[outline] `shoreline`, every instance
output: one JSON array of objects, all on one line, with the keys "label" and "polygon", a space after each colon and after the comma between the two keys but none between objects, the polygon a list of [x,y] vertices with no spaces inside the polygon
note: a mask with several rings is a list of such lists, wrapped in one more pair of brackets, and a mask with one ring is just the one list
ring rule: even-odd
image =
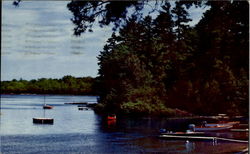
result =
[{"label": "shoreline", "polygon": [[50,95],[48,96],[52,95],[67,96],[94,96],[98,97],[98,95],[84,94],[60,94],[54,93],[56,94],[50,94],[52,93],[49,94],[45,93],[47,94],[37,93],[18,93],[20,94],[14,93],[1,93],[0,95]]},{"label": "shoreline", "polygon": [[[153,119],[164,118],[180,120],[195,120],[199,119],[212,120],[225,119],[249,119],[249,118],[249,116],[227,116],[223,117],[219,115],[207,115],[209,116],[201,115],[183,116],[178,115],[166,116],[145,115],[140,116],[132,114],[120,114],[117,116],[128,118],[132,118],[149,119]],[[35,96],[39,95],[44,96],[44,95],[53,96],[53,95],[58,96],[87,96],[100,97],[97,95],[90,95],[84,94],[86,95],[72,94],[49,94],[31,93],[22,93],[18,94],[14,93],[1,93],[0,95],[12,95],[29,96]],[[95,111],[96,114],[102,115],[106,115],[108,113],[103,112],[99,112],[101,113]],[[249,125],[249,120],[247,120],[248,122]],[[99,103],[97,102],[96,102],[97,104]],[[77,103],[76,101],[75,103]],[[71,104],[70,102],[69,104]],[[93,108],[95,108],[94,106]]]}]

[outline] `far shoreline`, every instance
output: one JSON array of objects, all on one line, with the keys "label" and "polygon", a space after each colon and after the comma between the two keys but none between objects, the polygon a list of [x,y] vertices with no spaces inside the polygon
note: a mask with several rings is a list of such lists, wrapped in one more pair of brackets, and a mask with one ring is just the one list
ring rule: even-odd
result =
[{"label": "far shoreline", "polygon": [[57,93],[53,94],[50,93],[50,94],[45,93],[47,94],[37,93],[1,93],[0,95],[52,95],[67,96],[94,96],[98,97],[98,95],[86,94],[55,94]]},{"label": "far shoreline", "polygon": [[[153,115],[144,115],[126,114],[119,114],[117,115],[121,118],[132,118],[147,119],[151,119],[166,118],[172,120],[185,120],[183,121],[195,120],[196,122],[201,120],[216,121],[220,119],[221,117],[217,115],[194,115],[190,116],[180,115],[167,115],[169,116],[163,115],[159,116]],[[83,96],[100,97],[97,95],[92,95],[84,94],[86,95],[74,94],[50,94],[32,93],[1,93],[0,95],[10,95],[29,96],[50,96]],[[229,120],[235,119],[246,122],[246,120],[244,120],[249,118],[250,117],[241,115],[242,116],[227,116]],[[102,115],[106,115],[109,113],[103,112],[96,112],[94,107],[93,109],[96,114]],[[95,102],[98,104],[98,101]],[[248,120],[247,120],[248,122],[250,121]]]}]

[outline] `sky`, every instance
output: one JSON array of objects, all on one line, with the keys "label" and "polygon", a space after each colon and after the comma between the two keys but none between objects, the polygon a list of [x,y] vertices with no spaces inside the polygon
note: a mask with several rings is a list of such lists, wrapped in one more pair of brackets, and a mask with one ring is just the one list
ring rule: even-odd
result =
[{"label": "sky", "polygon": [[[96,77],[98,73],[98,62],[97,57],[105,44],[107,39],[111,36],[112,30],[112,26],[101,28],[98,25],[93,27],[94,32],[92,33],[87,32],[79,37],[73,36],[73,30],[74,26],[70,19],[72,17],[72,13],[66,8],[68,1],[22,1],[18,8],[12,5],[12,1],[2,1],[2,18],[1,61],[1,81],[5,81],[15,79],[23,79],[28,80],[42,78],[61,78],[66,75],[70,75],[76,77],[82,77],[87,76]],[[200,19],[203,11],[200,9],[191,8],[190,14],[193,19],[191,25],[196,24]]]}]

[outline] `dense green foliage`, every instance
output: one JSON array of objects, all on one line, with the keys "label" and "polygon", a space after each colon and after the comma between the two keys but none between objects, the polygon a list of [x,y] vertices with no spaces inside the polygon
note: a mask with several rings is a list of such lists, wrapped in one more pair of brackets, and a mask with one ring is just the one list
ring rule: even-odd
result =
[{"label": "dense green foliage", "polygon": [[98,58],[100,67],[99,72],[101,84],[99,111],[113,112],[117,113],[149,115],[162,115],[170,114],[174,112],[171,108],[177,108],[188,111],[195,114],[211,115],[219,113],[226,113],[232,115],[248,115],[248,67],[249,23],[249,14],[248,16],[249,4],[245,1],[211,1],[203,5],[209,5],[210,9],[204,13],[204,15],[200,22],[194,27],[188,26],[187,22],[190,21],[187,10],[187,5],[178,1],[173,9],[168,2],[164,3],[158,16],[154,20],[150,15],[140,19],[133,16],[127,20],[125,25],[121,27],[118,34],[113,33]]},{"label": "dense green foliage", "polygon": [[[121,29],[121,27],[126,21],[128,17],[133,17],[139,20],[143,19],[143,14],[145,13],[145,9],[148,9],[148,14],[152,14],[159,11],[160,6],[164,5],[165,0],[156,0],[152,1],[150,0],[146,0],[138,1],[140,0],[124,1],[82,1],[72,0],[67,6],[70,11],[72,12],[73,16],[70,20],[75,24],[74,33],[76,35],[80,35],[86,31],[93,32],[94,29],[93,26],[97,22],[101,28],[102,27],[113,24],[113,30]],[[185,4],[189,8],[193,4],[199,6],[203,3],[200,1],[182,1],[181,4]],[[20,0],[16,0],[13,2],[17,5],[19,4]],[[132,9],[135,11],[128,11],[128,9]],[[176,12],[177,14],[182,12]]]},{"label": "dense green foliage", "polygon": [[43,94],[67,94],[88,95],[95,95],[96,93],[96,85],[97,81],[95,78],[89,77],[77,78],[70,76],[65,76],[61,79],[50,79],[40,78],[42,79],[28,81],[20,79],[21,80],[3,81],[1,83],[1,93],[9,94],[11,93],[18,94],[22,93]]},{"label": "dense green foliage", "polygon": [[[125,1],[121,2],[113,1],[72,1],[66,6],[73,14],[72,22],[75,24],[74,35],[80,35],[88,30],[91,31],[94,24],[98,22],[100,27],[113,24],[114,30],[119,30],[119,33],[113,33],[105,45],[98,58],[99,62],[98,93],[100,100],[96,110],[102,112],[108,112],[124,114],[155,115],[172,115],[176,113],[175,107],[195,114],[204,115],[213,115],[219,113],[226,113],[232,115],[248,115],[248,106],[249,94],[248,90],[249,82],[249,6],[249,2],[245,0],[241,1],[228,0],[224,1],[176,1],[172,8],[169,2],[161,0],[151,1],[146,0],[144,1]],[[205,12],[202,18],[196,26],[190,27],[188,23],[191,20],[187,10],[193,5],[200,7],[208,6],[211,8]],[[72,84],[67,84],[67,88],[70,89],[67,93],[72,93],[77,92],[70,85]],[[151,9],[146,17],[145,15],[145,6],[150,6],[152,10]],[[155,19],[152,12],[160,12]],[[20,90],[25,84],[21,82],[18,85]],[[17,6],[21,0],[15,0]],[[128,11],[128,8],[135,11]]]}]

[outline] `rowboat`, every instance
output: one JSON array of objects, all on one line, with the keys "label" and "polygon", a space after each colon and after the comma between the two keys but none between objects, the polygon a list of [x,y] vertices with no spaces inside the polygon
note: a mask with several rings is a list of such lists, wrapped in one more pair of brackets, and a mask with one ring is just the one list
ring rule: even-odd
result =
[{"label": "rowboat", "polygon": [[88,105],[79,105],[76,107],[86,107]]},{"label": "rowboat", "polygon": [[49,118],[33,118],[33,123],[38,124],[53,124],[54,120],[55,119]]},{"label": "rowboat", "polygon": [[185,132],[171,132],[161,133],[161,135],[168,135],[183,136],[203,136],[206,134],[203,132],[198,132],[189,131]]},{"label": "rowboat", "polygon": [[53,106],[49,105],[46,105],[46,103],[43,107],[43,109],[53,109]]},{"label": "rowboat", "polygon": [[195,132],[202,132],[215,131],[219,131],[228,130],[232,128],[234,126],[230,125],[222,125],[208,126],[204,125],[206,126],[196,126],[192,124],[189,125],[190,130],[194,131]]},{"label": "rowboat", "polygon": [[206,123],[205,126],[235,126],[240,124],[240,122],[238,121],[234,121],[232,122],[226,122],[212,123]]},{"label": "rowboat", "polygon": [[88,108],[86,107],[78,107],[78,110],[88,110]]},{"label": "rowboat", "polygon": [[232,128],[234,126],[227,125],[229,126],[224,126],[218,125],[220,126],[213,126],[199,127],[195,127],[195,131],[200,132],[213,131],[217,131],[228,130]]},{"label": "rowboat", "polygon": [[116,115],[109,115],[108,117],[107,115],[107,120],[116,120]]}]

